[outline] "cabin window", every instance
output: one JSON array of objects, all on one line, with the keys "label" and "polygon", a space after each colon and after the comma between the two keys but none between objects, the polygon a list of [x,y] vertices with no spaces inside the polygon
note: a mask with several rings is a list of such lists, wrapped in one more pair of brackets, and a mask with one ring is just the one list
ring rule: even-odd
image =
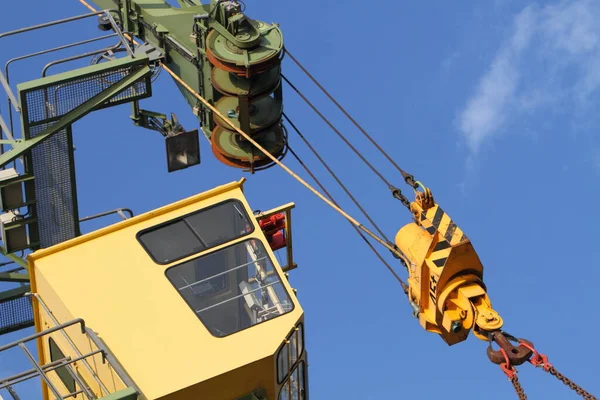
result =
[{"label": "cabin window", "polygon": [[217,337],[224,337],[286,313],[293,309],[293,304],[278,275],[262,242],[257,239],[249,239],[167,269],[166,276],[174,286],[210,332]]},{"label": "cabin window", "polygon": [[304,342],[303,325],[299,324],[287,338],[283,345],[278,352],[277,357],[277,371],[278,383],[281,383],[288,375],[302,355],[304,350]]},{"label": "cabin window", "polygon": [[225,243],[253,232],[254,227],[249,220],[242,203],[236,200],[230,200],[145,230],[138,234],[138,240],[156,263],[161,264],[168,264],[191,255]]},{"label": "cabin window", "polygon": [[[67,366],[63,366],[55,369],[56,374],[65,386],[69,393],[74,393],[76,390],[76,384],[75,380],[69,371]],[[49,338],[49,343],[50,361],[53,362],[66,359],[66,356],[60,349],[56,343],[52,338]]]},{"label": "cabin window", "polygon": [[278,400],[307,400],[308,398],[306,370],[306,365],[304,361],[301,361],[292,372],[281,389],[279,395]]}]

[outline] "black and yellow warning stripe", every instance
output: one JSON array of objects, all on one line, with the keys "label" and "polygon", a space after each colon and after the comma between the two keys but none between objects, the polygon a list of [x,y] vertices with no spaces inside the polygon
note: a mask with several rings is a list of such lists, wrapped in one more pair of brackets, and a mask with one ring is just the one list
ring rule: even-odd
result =
[{"label": "black and yellow warning stripe", "polygon": [[446,262],[452,250],[452,248],[446,240],[442,239],[441,241],[437,243],[432,252],[430,256],[428,257],[433,263],[436,267],[441,268],[445,267]]},{"label": "black and yellow warning stripe", "polygon": [[452,246],[459,244],[467,240],[466,236],[462,231],[438,205],[435,206],[421,213],[420,218],[421,225],[432,235],[439,231],[440,235],[439,240],[434,247],[431,254],[428,258],[432,261],[435,266],[439,268],[444,268],[447,260],[452,250]]},{"label": "black and yellow warning stripe", "polygon": [[[449,243],[450,247],[463,242],[468,239],[464,233],[437,204],[435,206],[425,211],[421,212],[420,221],[421,225],[432,235],[437,231]],[[438,245],[443,246],[441,241]]]}]

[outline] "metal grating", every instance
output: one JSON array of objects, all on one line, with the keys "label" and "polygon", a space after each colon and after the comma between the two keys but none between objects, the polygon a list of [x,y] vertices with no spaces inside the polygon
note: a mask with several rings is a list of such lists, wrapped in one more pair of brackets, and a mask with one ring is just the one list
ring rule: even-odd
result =
[{"label": "metal grating", "polygon": [[[34,184],[37,201],[36,210],[38,219],[39,243],[41,248],[45,248],[73,238],[79,235],[79,219],[76,201],[76,183],[74,179],[74,159],[72,141],[70,129],[63,129],[31,150],[33,171],[35,177]],[[30,132],[33,138],[45,128],[47,124],[31,127]]]},{"label": "metal grating", "polygon": [[[28,91],[25,95],[25,99],[27,111],[27,120],[29,126],[60,118],[100,93],[108,89],[121,80],[143,68],[145,65],[134,65],[113,70],[105,71],[53,85]],[[147,94],[149,90],[149,85],[145,79],[109,99],[103,107],[110,106],[133,100]],[[34,138],[31,134],[28,138]]]},{"label": "metal grating", "polygon": [[27,296],[27,297],[22,296],[6,300],[0,302],[0,335],[33,326],[34,325],[33,318],[33,313],[31,297]]},{"label": "metal grating", "polygon": [[[73,238],[79,235],[79,229],[72,135],[69,127],[58,132],[31,150],[31,165],[34,181],[36,204],[36,213],[39,231],[39,248],[46,248]],[[28,139],[36,138],[59,119],[96,96],[109,89],[123,79],[147,66],[143,63],[113,67],[108,62],[102,66],[107,68],[82,76],[68,76],[64,79],[43,85],[43,78],[38,86],[23,90],[21,94],[23,113],[25,120],[24,137]],[[146,77],[125,90],[112,96],[109,100],[95,109],[103,108],[151,96],[150,78]]]}]

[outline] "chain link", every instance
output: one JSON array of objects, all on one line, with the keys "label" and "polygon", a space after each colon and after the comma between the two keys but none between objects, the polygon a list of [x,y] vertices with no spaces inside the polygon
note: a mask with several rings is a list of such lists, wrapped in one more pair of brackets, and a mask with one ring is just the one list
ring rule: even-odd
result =
[{"label": "chain link", "polygon": [[515,374],[510,380],[514,387],[516,392],[519,396],[519,400],[527,400],[527,397],[520,383],[516,374]]},{"label": "chain link", "polygon": [[559,372],[552,366],[546,371],[548,372],[569,387],[586,400],[598,400],[596,397],[586,391],[578,385],[565,376]]}]

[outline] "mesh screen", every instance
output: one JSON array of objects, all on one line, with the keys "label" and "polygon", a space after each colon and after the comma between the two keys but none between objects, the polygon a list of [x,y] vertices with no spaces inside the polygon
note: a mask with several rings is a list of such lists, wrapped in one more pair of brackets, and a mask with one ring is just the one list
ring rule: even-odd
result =
[{"label": "mesh screen", "polygon": [[[69,137],[70,133],[67,129],[63,129],[31,150],[33,171],[35,177],[34,182],[37,204],[36,208],[37,212],[40,244],[41,248],[49,247],[75,237],[79,234],[79,219],[76,207],[76,188],[71,173],[74,169],[72,146],[68,146],[72,142]],[[30,134],[34,137],[45,128],[45,124],[30,128]]]},{"label": "mesh screen", "polygon": [[[76,184],[74,180],[74,162],[71,135],[70,130],[65,128],[33,148],[31,152],[32,158],[35,192],[37,203],[36,207],[40,237],[38,245],[42,248],[49,247],[75,237],[79,234],[78,214],[76,204]],[[36,138],[60,118],[144,66],[138,65],[100,72],[93,75],[79,78],[38,89],[34,89],[26,93],[23,107],[26,111],[28,122],[27,138]],[[143,79],[110,99],[100,108],[114,105],[149,95],[148,79]]]},{"label": "mesh screen", "polygon": [[[79,78],[47,87],[30,91],[25,95],[28,121],[30,125],[61,117],[92,98],[143,67],[144,66],[129,66],[114,70],[101,72],[90,76]],[[104,106],[109,106],[143,96],[147,93],[148,88],[145,80],[141,80],[127,89],[111,98]]]},{"label": "mesh screen", "polygon": [[28,327],[33,326],[33,312],[32,308],[31,297],[19,297],[5,301],[0,302],[0,335],[11,332]]}]

